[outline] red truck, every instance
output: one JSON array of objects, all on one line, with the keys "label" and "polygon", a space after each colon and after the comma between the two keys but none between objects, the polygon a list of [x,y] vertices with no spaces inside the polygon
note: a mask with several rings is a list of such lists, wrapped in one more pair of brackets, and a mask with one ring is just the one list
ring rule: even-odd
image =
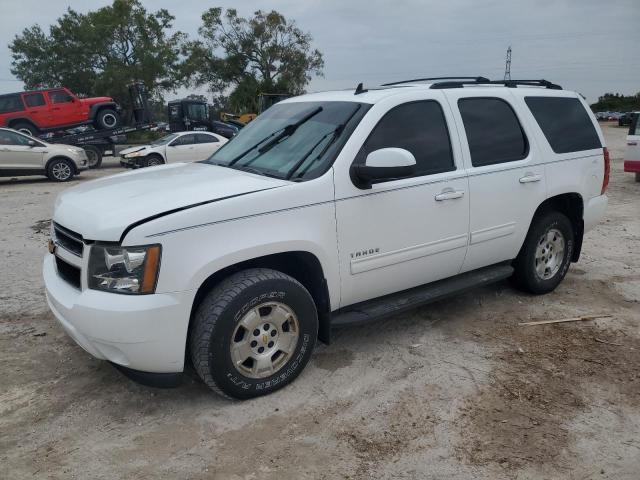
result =
[{"label": "red truck", "polygon": [[120,125],[120,107],[111,97],[104,97],[79,98],[66,88],[55,88],[0,95],[0,127],[8,127],[35,136],[45,132],[65,129],[88,124],[93,124],[96,129],[114,129]]}]

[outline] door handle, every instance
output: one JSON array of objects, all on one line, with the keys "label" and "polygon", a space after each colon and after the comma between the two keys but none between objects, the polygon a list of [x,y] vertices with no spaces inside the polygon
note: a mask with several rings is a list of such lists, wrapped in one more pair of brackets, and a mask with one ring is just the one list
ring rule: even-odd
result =
[{"label": "door handle", "polygon": [[440,201],[456,199],[463,197],[464,193],[464,191],[450,189],[446,189],[434,197],[436,201]]},{"label": "door handle", "polygon": [[542,175],[536,174],[526,174],[525,176],[520,178],[519,182],[523,184],[526,183],[531,183],[540,181],[542,179]]}]

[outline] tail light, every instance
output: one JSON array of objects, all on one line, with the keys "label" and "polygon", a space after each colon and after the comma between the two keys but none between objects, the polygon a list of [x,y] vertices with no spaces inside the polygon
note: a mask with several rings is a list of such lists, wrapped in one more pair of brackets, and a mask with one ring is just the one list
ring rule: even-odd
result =
[{"label": "tail light", "polygon": [[604,161],[604,174],[601,192],[601,195],[605,193],[608,187],[610,176],[610,155],[607,147],[603,147]]}]

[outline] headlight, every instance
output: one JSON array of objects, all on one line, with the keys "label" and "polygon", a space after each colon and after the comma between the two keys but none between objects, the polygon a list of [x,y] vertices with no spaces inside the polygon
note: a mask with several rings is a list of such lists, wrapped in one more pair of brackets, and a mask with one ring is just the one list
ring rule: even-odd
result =
[{"label": "headlight", "polygon": [[144,156],[146,156],[146,151],[144,150],[140,150],[135,152],[129,153],[124,155],[125,157],[126,158]]},{"label": "headlight", "polygon": [[127,247],[92,245],[88,268],[88,285],[91,289],[128,294],[149,294],[155,291],[160,263],[161,251],[160,245],[155,245],[135,247]]},{"label": "headlight", "polygon": [[79,154],[83,152],[85,150],[78,148],[67,148],[68,151],[74,154]]}]

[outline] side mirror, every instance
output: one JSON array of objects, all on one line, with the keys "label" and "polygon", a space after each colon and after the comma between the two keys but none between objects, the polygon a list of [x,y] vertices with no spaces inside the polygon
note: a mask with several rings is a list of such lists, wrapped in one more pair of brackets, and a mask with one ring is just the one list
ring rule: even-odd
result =
[{"label": "side mirror", "polygon": [[352,180],[357,187],[361,189],[370,189],[373,183],[378,183],[382,181],[402,178],[410,176],[415,172],[416,162],[414,155],[407,150],[400,148],[384,148],[372,152],[367,155],[364,165],[353,165],[350,170]]},{"label": "side mirror", "polygon": [[33,140],[28,140],[28,142],[27,143],[29,147],[35,147],[37,145],[35,141]]}]

